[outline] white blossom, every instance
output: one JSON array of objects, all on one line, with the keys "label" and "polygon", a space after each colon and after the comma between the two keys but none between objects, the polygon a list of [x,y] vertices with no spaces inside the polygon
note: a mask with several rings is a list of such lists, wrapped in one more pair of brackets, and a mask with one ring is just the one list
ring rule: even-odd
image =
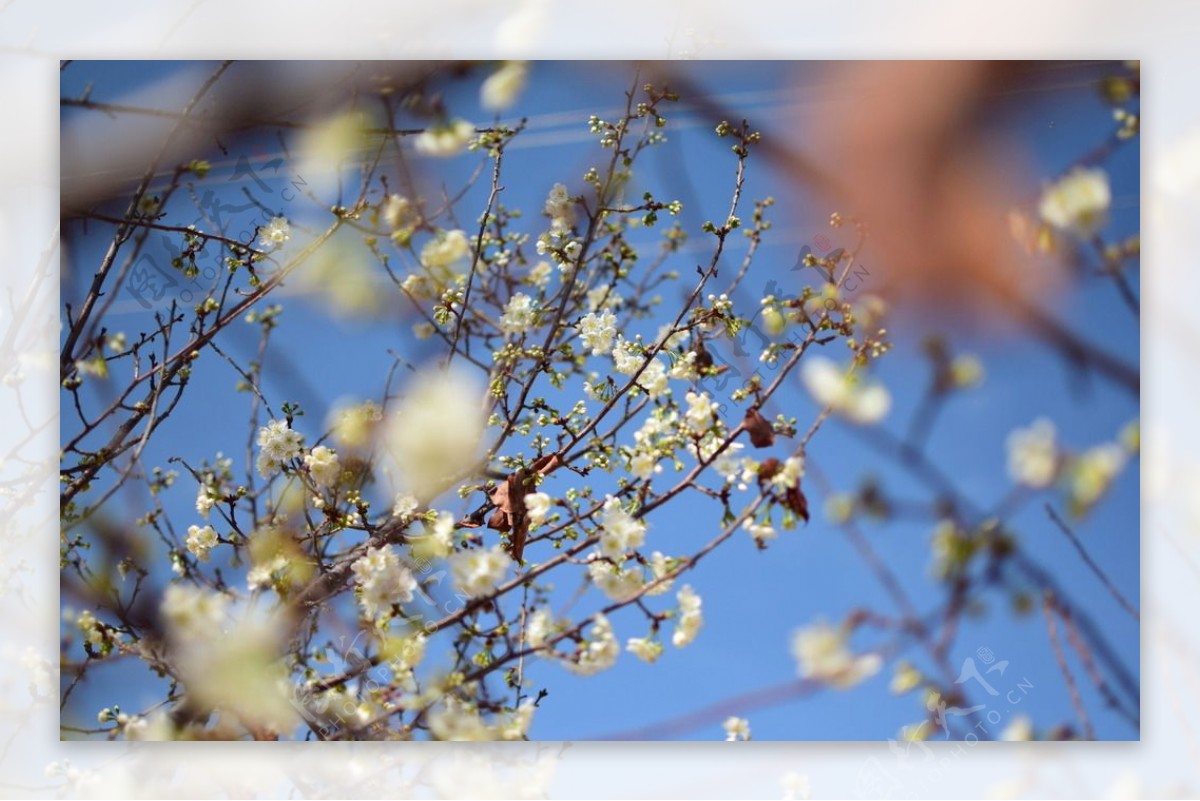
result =
[{"label": "white blossom", "polygon": [[1008,473],[1015,482],[1034,488],[1042,488],[1050,486],[1054,481],[1058,471],[1059,457],[1056,441],[1056,430],[1053,422],[1045,418],[1039,418],[1027,428],[1014,430],[1007,439],[1008,457]]},{"label": "white blossom", "polygon": [[334,450],[325,446],[316,446],[304,457],[304,462],[313,481],[320,487],[332,488],[336,485],[341,473],[341,468],[338,457]]},{"label": "white blossom", "polygon": [[[552,231],[567,231],[574,224],[575,214],[574,204],[565,185],[557,182],[550,191],[544,206],[544,213],[551,218]],[[573,254],[567,254],[573,258]]]},{"label": "white blossom", "polygon": [[1097,502],[1109,488],[1126,463],[1127,454],[1124,448],[1114,443],[1108,443],[1091,448],[1072,460],[1069,476],[1069,488],[1072,499],[1077,506],[1085,508]]},{"label": "white blossom", "polygon": [[529,69],[527,63],[520,61],[510,61],[505,63],[483,82],[480,92],[480,101],[483,108],[492,111],[503,111],[511,106],[526,84]]},{"label": "white blossom", "polygon": [[282,464],[299,456],[303,441],[303,436],[290,428],[287,420],[273,420],[258,430],[257,443],[260,449],[257,465],[259,473],[265,477],[269,477],[279,470]]},{"label": "white blossom", "polygon": [[804,678],[822,682],[839,689],[847,689],[874,675],[882,665],[882,658],[876,653],[855,656],[848,648],[846,631],[819,622],[796,632],[793,638],[792,651],[799,664],[799,675]]},{"label": "white blossom", "polygon": [[475,708],[467,703],[453,696],[446,696],[438,706],[428,713],[427,718],[430,732],[438,741],[484,741],[492,739],[487,726]]},{"label": "white blossom", "polygon": [[475,465],[476,453],[486,423],[480,401],[482,391],[466,373],[432,370],[415,376],[408,391],[398,404],[388,421],[385,436],[387,452],[393,458],[400,475],[401,487],[426,504],[447,488],[457,476]]},{"label": "white blossom", "polygon": [[1091,235],[1104,224],[1111,201],[1111,193],[1107,174],[1100,168],[1076,167],[1068,174],[1046,188],[1043,193],[1039,205],[1039,214],[1044,221],[1058,229],[1073,232],[1085,237]]},{"label": "white blossom", "polygon": [[537,648],[542,646],[557,633],[557,627],[550,612],[544,608],[539,608],[530,615],[527,622],[525,632],[525,639],[530,646]]},{"label": "white blossom", "polygon": [[393,516],[403,519],[410,519],[416,512],[420,505],[418,499],[413,495],[406,493],[398,493],[395,497],[393,504],[392,512]]},{"label": "white blossom", "polygon": [[792,456],[785,460],[780,470],[770,479],[770,483],[778,490],[785,490],[796,485],[804,473],[804,462],[802,456]]},{"label": "white blossom", "polygon": [[85,610],[76,617],[76,625],[88,643],[98,649],[102,648],[109,638],[105,627],[98,621],[90,610]]},{"label": "white blossom", "polygon": [[456,552],[450,559],[450,568],[457,588],[470,597],[475,598],[487,595],[495,590],[513,564],[513,560],[504,550],[502,546],[498,545],[488,549],[473,549]]},{"label": "white blossom", "polygon": [[747,741],[751,739],[751,735],[749,723],[746,719],[734,716],[730,716],[723,722],[723,728],[726,734],[726,741],[730,742],[739,741]]},{"label": "white blossom", "polygon": [[613,288],[606,284],[594,288],[587,293],[587,298],[589,309],[593,311],[604,310],[612,310],[618,308],[624,301],[620,294]]},{"label": "white blossom", "polygon": [[415,210],[411,200],[401,195],[389,194],[382,207],[383,219],[393,231],[401,228],[409,222]]},{"label": "white blossom", "polygon": [[206,637],[222,631],[230,617],[230,598],[222,593],[208,591],[195,586],[183,584],[169,584],[165,591],[160,606],[160,613],[175,637]]},{"label": "white blossom", "polygon": [[608,669],[615,664],[620,652],[620,644],[616,638],[608,618],[602,613],[594,614],[590,635],[578,649],[574,659],[563,662],[568,670],[579,675],[589,676]]},{"label": "white blossom", "polygon": [[195,505],[196,510],[202,517],[207,518],[211,511],[217,500],[214,496],[215,490],[208,482],[203,482],[198,489]]},{"label": "white blossom", "polygon": [[802,378],[808,390],[819,404],[830,407],[836,412],[852,422],[869,425],[880,421],[890,411],[891,397],[887,389],[881,384],[869,381],[859,374],[845,371],[829,359],[818,356],[809,356],[803,361]]},{"label": "white blossom", "polygon": [[579,328],[584,345],[592,350],[592,355],[597,356],[607,354],[613,347],[613,341],[617,334],[616,329],[616,317],[613,313],[606,311],[602,312],[593,312],[586,315],[579,321]]},{"label": "white blossom", "polygon": [[659,457],[652,452],[638,449],[631,455],[629,468],[632,475],[639,479],[644,480],[649,478],[656,473],[661,472],[662,468],[658,463]]},{"label": "white blossom", "polygon": [[745,448],[742,442],[730,442],[713,463],[713,470],[727,482],[734,480],[742,469],[741,459],[738,454]]},{"label": "white blossom", "polygon": [[522,293],[516,293],[509,300],[499,321],[500,329],[507,334],[518,334],[526,332],[535,325],[536,313],[534,309],[533,299],[529,295]]},{"label": "white blossom", "polygon": [[612,356],[614,364],[614,370],[618,373],[629,375],[636,373],[641,366],[644,359],[637,345],[621,336],[618,336],[616,344],[613,349]]},{"label": "white blossom", "polygon": [[439,512],[432,523],[425,522],[423,535],[410,537],[413,557],[419,560],[425,560],[448,557],[453,551],[454,517],[450,512]]},{"label": "white blossom", "polygon": [[552,499],[548,494],[539,492],[525,494],[524,501],[527,517],[531,526],[535,527],[542,524],[550,513],[553,503]]},{"label": "white blossom", "polygon": [[663,646],[660,642],[644,638],[629,638],[626,643],[626,650],[645,662],[650,663],[654,663],[663,654]]},{"label": "white blossom", "polygon": [[690,430],[697,434],[705,432],[711,427],[717,406],[706,392],[697,393],[689,391],[685,396],[688,407],[685,417]]},{"label": "white blossom", "polygon": [[669,382],[666,368],[663,362],[656,357],[646,364],[645,368],[639,376],[637,381],[638,385],[645,389],[650,398],[657,398],[669,392]]},{"label": "white blossom", "polygon": [[1028,716],[1020,714],[1013,717],[1009,724],[1000,732],[1000,739],[1003,741],[1030,741],[1034,739],[1034,731],[1032,722]]},{"label": "white blossom", "polygon": [[609,599],[620,602],[629,600],[635,596],[645,584],[640,569],[631,569],[616,565],[612,561],[597,556],[588,563],[588,571],[590,579]]},{"label": "white blossom", "polygon": [[764,524],[759,524],[748,518],[744,523],[743,527],[750,535],[756,543],[760,545],[769,540],[776,538],[777,534],[776,530],[769,522]]},{"label": "white blossom", "polygon": [[553,273],[553,269],[549,262],[541,261],[531,268],[526,278],[527,283],[529,283],[540,288],[546,287]]},{"label": "white blossom", "polygon": [[470,253],[470,244],[464,231],[459,229],[441,231],[431,239],[425,243],[420,253],[420,263],[429,270],[442,271],[448,270]]},{"label": "white blossom", "polygon": [[693,642],[703,624],[703,618],[701,610],[702,600],[689,585],[684,585],[677,594],[679,609],[675,630],[673,634],[672,641],[675,647],[684,647]]},{"label": "white blossom", "polygon": [[610,495],[606,499],[600,517],[600,550],[603,555],[613,559],[622,558],[625,553],[642,545],[644,541],[646,526],[623,509],[618,499]]},{"label": "white blossom", "polygon": [[646,594],[652,596],[662,595],[669,591],[674,583],[674,579],[666,579],[672,568],[669,558],[659,551],[654,551],[651,556],[650,565],[652,580],[659,582],[649,589]]},{"label": "white blossom", "polygon": [[398,553],[389,544],[379,547],[372,547],[351,565],[359,592],[359,601],[365,615],[372,620],[379,620],[387,617],[391,612],[393,606],[411,601],[417,582],[411,570],[403,564]]},{"label": "white blossom", "polygon": [[456,155],[463,151],[475,134],[474,125],[464,120],[452,120],[439,125],[429,127],[415,138],[414,146],[419,154],[434,157],[448,157]]},{"label": "white blossom", "polygon": [[193,525],[189,526],[186,544],[187,550],[204,562],[209,559],[209,551],[218,544],[218,534],[212,526],[199,526]]},{"label": "white blossom", "polygon": [[290,239],[290,225],[285,217],[274,217],[260,230],[259,245],[265,249],[279,248]]},{"label": "white blossom", "polygon": [[[401,283],[401,289],[418,299],[429,300],[436,296],[436,283],[427,276],[414,273],[409,273]],[[428,243],[425,248],[429,248],[432,243]]]}]

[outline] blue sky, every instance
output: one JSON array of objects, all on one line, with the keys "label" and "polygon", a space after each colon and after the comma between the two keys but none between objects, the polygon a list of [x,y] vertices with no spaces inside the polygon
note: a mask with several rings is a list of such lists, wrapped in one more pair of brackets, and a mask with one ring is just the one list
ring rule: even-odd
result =
[{"label": "blue sky", "polygon": [[[818,618],[837,622],[854,608],[893,609],[890,599],[838,529],[820,514],[819,493],[808,485],[816,513],[810,525],[782,534],[765,552],[739,534],[684,579],[704,597],[705,627],[695,643],[648,666],[625,654],[613,670],[579,680],[556,665],[536,663],[527,670],[534,688],[549,688],[530,733],[535,740],[583,739],[636,729],[796,678],[789,643],[794,630]],[[1109,440],[1138,413],[1137,400],[1101,381],[1080,381],[1054,352],[1026,337],[991,339],[928,316],[910,315],[890,328],[896,347],[875,369],[892,391],[894,406],[883,427],[903,434],[929,374],[919,343],[927,332],[949,333],[956,349],[978,353],[987,371],[985,384],[950,401],[930,438],[930,454],[971,500],[987,509],[1009,493],[1004,442],[1010,431],[1044,415],[1055,421],[1065,446],[1080,449]],[[284,358],[268,356],[264,389],[271,401],[299,400],[308,412],[298,425],[313,439],[329,407],[342,398],[378,398],[391,360],[387,349],[401,349],[416,363],[433,352],[410,337],[398,294],[385,301],[396,310],[380,319],[356,320],[329,314],[320,300],[288,292],[283,324],[273,342]],[[535,63],[530,84],[511,115],[531,117],[526,143],[506,155],[505,204],[526,209],[525,223],[536,237],[541,203],[553,182],[575,183],[600,152],[586,132],[587,115],[617,109],[632,75],[624,64],[584,68]],[[983,614],[968,621],[949,656],[956,665],[984,646],[1011,663],[1001,683],[1007,688],[1023,678],[1032,687],[1021,703],[991,702],[1004,719],[1027,713],[1038,727],[1076,720],[1062,676],[1055,663],[1041,614],[1014,618],[1002,593],[983,594]],[[887,670],[850,692],[822,691],[803,698],[746,710],[756,739],[803,740],[883,739],[925,716],[918,697],[889,695]],[[738,109],[767,136],[798,137],[829,101],[810,66],[758,63],[696,64],[697,82]],[[654,153],[637,177],[661,197],[681,197],[693,242],[702,242],[698,222],[724,216],[734,159],[705,121],[669,112],[668,137],[679,158]],[[1032,96],[999,124],[1023,146],[1042,177],[1055,176],[1102,139],[1111,128],[1111,111],[1089,87],[1076,85]],[[166,465],[167,456],[183,453],[193,464],[219,450],[239,456],[244,452],[246,396],[233,393],[234,372],[211,357],[198,364],[188,399],[147,451],[146,463]],[[1009,523],[1022,545],[1094,620],[1135,677],[1139,674],[1139,632],[1041,511],[1046,496],[1030,502]],[[747,199],[773,195],[781,200],[746,289],[797,280],[790,270],[802,245],[828,230],[828,208],[784,187],[770,163],[750,160]],[[1136,460],[1078,530],[1090,552],[1127,598],[1139,597],[1139,472]],[[153,86],[166,76],[193,75],[179,83],[196,85],[205,71],[186,64],[79,63],[63,73],[62,96],[77,96],[92,82],[94,100],[117,101],[142,91],[145,101],[178,108],[187,94]],[[841,492],[852,489],[869,473],[900,498],[926,498],[923,488],[834,420],[811,443],[808,456]],[[1054,312],[1071,327],[1134,365],[1140,360],[1137,327],[1110,284],[1090,278],[1063,297]],[[930,523],[866,524],[868,539],[921,609],[936,608],[945,590],[928,576]],[[65,715],[90,725],[98,708],[116,703],[132,711],[158,700],[161,686],[137,666],[99,669]],[[692,551],[719,531],[719,507],[694,498],[649,516],[648,546],[671,554]],[[1116,200],[1107,238],[1139,230],[1139,162],[1136,142],[1107,161]],[[228,181],[239,154],[263,164],[279,147],[273,131],[228,144],[231,153],[198,153],[218,166],[198,190],[210,187],[230,203],[240,203],[239,184]],[[1137,738],[1130,725],[1106,709],[1086,679],[1081,688],[1099,739]],[[453,114],[484,123],[476,98],[477,79],[447,89],[446,101]],[[164,499],[180,531],[195,521],[194,486],[183,480]],[[779,407],[805,424],[819,411],[795,380],[781,394]],[[86,276],[108,231],[96,227],[65,258]],[[426,165],[453,188],[478,164],[474,155]],[[122,297],[112,324],[131,333],[148,318],[135,299]],[[612,619],[620,639],[646,634],[640,613],[624,610]],[[671,734],[678,739],[721,739],[720,718]],[[245,359],[252,353],[256,329],[235,327],[229,349]],[[270,190],[259,199],[279,198],[290,177],[286,165],[277,172],[260,171]],[[481,210],[487,189],[480,184],[464,199],[464,221]],[[103,121],[103,114],[66,109],[64,129],[77,120]],[[864,629],[853,640],[861,650],[883,643],[880,634]],[[114,498],[114,514],[132,516],[138,497]],[[684,272],[707,255],[702,249],[681,254],[677,267]],[[312,212],[278,199],[279,212],[301,220]],[[812,82],[810,88],[784,106],[788,86]],[[1075,66],[1071,78],[1097,77],[1103,70]],[[927,664],[918,648],[904,654],[920,666]],[[570,596],[575,579],[556,588],[556,596]],[[683,188],[675,181],[680,163],[687,175]],[[73,430],[70,415],[64,414],[63,435]],[[64,300],[77,290],[65,279]]]}]

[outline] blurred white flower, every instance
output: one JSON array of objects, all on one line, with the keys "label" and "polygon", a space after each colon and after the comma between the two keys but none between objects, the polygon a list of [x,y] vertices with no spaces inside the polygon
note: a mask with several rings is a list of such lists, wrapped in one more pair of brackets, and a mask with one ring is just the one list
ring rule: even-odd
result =
[{"label": "blurred white flower", "polygon": [[638,378],[637,384],[645,390],[651,399],[657,398],[669,392],[669,380],[666,367],[660,359],[654,357],[647,365]]},{"label": "blurred white flower", "polygon": [[600,552],[611,559],[619,559],[627,552],[642,546],[647,527],[622,508],[619,499],[607,495],[600,517]]},{"label": "blurred white flower", "polygon": [[685,396],[688,407],[685,417],[691,431],[698,434],[707,431],[712,425],[713,419],[717,406],[705,392],[698,393],[689,391]]},{"label": "blurred white flower", "polygon": [[[437,288],[436,282],[427,276],[413,273],[409,273],[401,283],[401,289],[416,299],[429,300],[436,296]],[[430,242],[426,247],[430,247]]]},{"label": "blurred white flower", "polygon": [[525,62],[511,61],[505,63],[483,82],[480,92],[480,102],[484,109],[495,111],[501,111],[508,108],[514,103],[526,84],[529,68]]},{"label": "blurred white flower", "polygon": [[644,579],[640,569],[632,569],[616,565],[612,561],[596,556],[588,563],[588,573],[591,580],[609,599],[620,602],[631,599],[640,591],[644,584]]},{"label": "blurred white flower", "polygon": [[699,595],[695,593],[689,585],[684,585],[677,594],[677,600],[679,604],[679,611],[675,629],[672,639],[673,644],[677,647],[684,647],[693,642],[703,624],[703,617],[701,609],[702,601]]},{"label": "blurred white flower", "polygon": [[574,204],[565,185],[557,182],[550,191],[544,206],[544,214],[551,218],[551,232],[567,232],[575,222],[575,209]]},{"label": "blurred white flower", "polygon": [[669,591],[674,582],[674,578],[663,580],[672,570],[671,560],[661,552],[655,551],[651,556],[649,563],[653,580],[660,582],[647,591],[647,595],[652,596],[662,595]]},{"label": "blurred white flower", "polygon": [[767,540],[775,539],[777,535],[776,529],[769,523],[760,524],[756,523],[751,519],[747,519],[743,524],[743,528],[750,534],[756,544],[760,545],[764,544]]},{"label": "blurred white flower", "polygon": [[593,618],[590,635],[578,649],[574,659],[565,661],[564,664],[568,670],[578,675],[589,676],[610,668],[615,664],[620,652],[620,645],[606,616],[602,613],[596,613]]},{"label": "blurred white flower", "polygon": [[281,639],[290,627],[279,620],[244,609],[235,614],[228,596],[194,587],[175,584],[168,586],[160,607],[178,676],[186,687],[189,704],[198,711],[212,708],[233,716],[257,734],[287,734],[300,721],[290,701],[292,688],[288,679],[288,671],[281,658],[283,647]]},{"label": "blurred white flower", "polygon": [[605,284],[594,288],[587,293],[587,298],[589,309],[593,311],[602,310],[610,310],[618,308],[625,302],[619,293],[608,285]]},{"label": "blurred white flower", "polygon": [[499,321],[500,330],[507,334],[521,334],[533,327],[536,319],[536,313],[534,309],[533,299],[525,293],[516,293],[509,300]]},{"label": "blurred white flower", "polygon": [[528,699],[520,704],[516,709],[504,714],[501,721],[494,726],[493,730],[496,736],[492,738],[507,741],[517,741],[526,739],[535,709],[534,703]]},{"label": "blurred white flower", "polygon": [[1040,418],[1027,428],[1014,430],[1007,439],[1008,457],[1008,471],[1011,478],[1018,483],[1035,488],[1045,488],[1053,483],[1058,472],[1059,456],[1055,440],[1056,430],[1053,422],[1045,418]]},{"label": "blurred white flower", "polygon": [[538,287],[544,287],[548,285],[550,277],[553,275],[553,268],[549,262],[541,261],[531,268],[527,276],[526,281],[531,284]]},{"label": "blurred white flower", "polygon": [[618,336],[617,342],[613,349],[612,356],[614,364],[614,369],[617,373],[632,375],[642,366],[643,357],[636,345],[622,336]]},{"label": "blurred white flower", "polygon": [[366,152],[368,142],[366,136],[367,116],[358,111],[345,111],[332,115],[301,131],[295,150],[298,158],[296,170],[308,182],[312,184],[314,193],[323,196],[337,191],[339,178],[344,170],[354,169],[362,153]]},{"label": "blurred white flower", "polygon": [[1045,189],[1039,204],[1039,213],[1043,220],[1058,229],[1073,232],[1082,236],[1089,236],[1094,233],[1104,224],[1111,201],[1111,193],[1107,174],[1100,168],[1076,167],[1065,176]]},{"label": "blurred white flower", "polygon": [[211,510],[218,500],[214,495],[215,490],[208,482],[204,482],[198,488],[195,506],[196,510],[202,517],[207,518]]},{"label": "blurred white flower", "polygon": [[492,739],[488,728],[475,708],[452,696],[448,696],[427,716],[430,733],[437,739],[443,741],[484,741]]},{"label": "blurred white flower", "polygon": [[31,646],[27,646],[21,656],[21,663],[27,677],[27,686],[31,695],[36,699],[49,699],[55,690],[59,666],[41,655]]},{"label": "blurred white flower", "polygon": [[376,279],[376,273],[358,242],[346,234],[340,234],[329,240],[299,266],[295,273],[298,287],[337,315],[352,319],[377,314],[385,307]]},{"label": "blurred white flower", "polygon": [[643,450],[636,450],[630,458],[630,473],[639,479],[646,480],[656,473],[661,471],[662,467],[658,464],[659,458],[654,452]]},{"label": "blurred white flower", "polygon": [[178,739],[178,730],[165,710],[159,710],[147,716],[138,716],[130,718],[124,723],[122,730],[126,739],[134,741],[155,742],[165,742]]},{"label": "blurred white flower", "polygon": [[414,558],[423,561],[439,558],[445,558],[453,552],[454,546],[453,540],[455,528],[454,523],[454,516],[448,512],[439,512],[432,523],[426,522],[424,526],[424,534],[419,536],[409,535],[411,552]]},{"label": "blurred white flower", "polygon": [[464,120],[454,120],[430,127],[415,137],[414,146],[418,153],[432,157],[448,157],[460,154],[475,135],[474,125]]},{"label": "blurred white flower", "polygon": [[456,552],[450,559],[450,567],[457,588],[470,597],[475,598],[487,595],[495,590],[513,564],[513,560],[504,550],[502,546],[498,545],[488,549],[473,549]]},{"label": "blurred white flower", "polygon": [[209,636],[220,631],[230,615],[230,598],[224,594],[206,591],[194,586],[182,584],[171,584],[165,590],[160,607],[160,611],[170,630],[177,636]]},{"label": "blurred white flower", "polygon": [[372,401],[339,406],[329,414],[328,423],[333,438],[346,449],[357,450],[365,448],[374,443],[377,425],[383,418],[381,406]]},{"label": "blurred white flower", "polygon": [[361,606],[366,617],[375,621],[387,618],[391,614],[393,606],[411,601],[417,582],[411,570],[403,564],[398,553],[389,545],[369,548],[366,554],[355,561],[352,566]]},{"label": "blurred white flower", "polygon": [[924,680],[923,675],[907,661],[902,661],[896,664],[895,673],[889,685],[889,691],[894,694],[901,695],[908,693],[920,685]]},{"label": "blurred white flower", "polygon": [[383,219],[393,231],[401,228],[410,222],[415,210],[413,203],[405,196],[394,194],[389,194],[382,207]]},{"label": "blurred white flower", "polygon": [[796,632],[793,638],[792,651],[799,664],[800,677],[822,682],[839,689],[847,689],[876,674],[882,666],[882,658],[875,653],[856,656],[849,650],[846,632],[823,623],[817,623]]},{"label": "blurred white flower", "polygon": [[209,551],[218,544],[218,534],[210,525],[201,527],[192,524],[189,528],[185,544],[188,551],[204,562],[209,559]]},{"label": "blurred white flower", "polygon": [[526,624],[525,635],[526,643],[535,648],[541,647],[554,635],[556,627],[550,612],[544,608],[539,608],[530,615]]},{"label": "blurred white flower", "polygon": [[393,516],[403,519],[410,519],[419,508],[419,501],[412,494],[398,493],[395,497],[392,512]]},{"label": "blurred white flower", "polygon": [[437,370],[418,374],[411,381],[408,391],[388,420],[385,436],[387,451],[395,461],[403,488],[424,504],[435,498],[455,480],[475,467],[478,447],[484,430],[485,420],[482,405],[482,391],[466,373]]},{"label": "blurred white flower", "polygon": [[98,649],[104,645],[108,638],[106,630],[90,610],[85,610],[77,616],[76,625],[88,643]]},{"label": "blurred white flower", "polygon": [[867,425],[876,423],[883,419],[891,408],[890,392],[881,384],[869,381],[857,373],[846,371],[831,360],[820,356],[809,355],[802,363],[802,378],[809,392],[820,405],[826,406],[852,422]]},{"label": "blurred white flower", "polygon": [[442,275],[470,253],[470,245],[465,233],[460,228],[446,231],[441,231],[424,245],[420,253],[420,262],[424,266],[437,274]]},{"label": "blurred white flower", "polygon": [[311,477],[316,484],[321,487],[332,488],[336,485],[341,473],[341,468],[338,457],[334,450],[325,446],[316,446],[304,458],[304,462],[309,471]]},{"label": "blurred white flower", "polygon": [[1003,741],[1029,741],[1034,739],[1034,731],[1032,722],[1028,716],[1024,715],[1016,715],[1002,731],[999,738]]},{"label": "blurred white flower", "polygon": [[634,655],[639,659],[648,663],[654,663],[662,655],[664,648],[660,642],[644,638],[629,638],[626,644],[626,650]]},{"label": "blurred white flower", "polygon": [[524,497],[526,512],[530,525],[535,527],[542,524],[546,519],[549,514],[552,507],[552,499],[548,494],[540,492],[526,494]]},{"label": "blurred white flower", "polygon": [[747,741],[751,739],[750,726],[748,720],[734,716],[730,716],[723,722],[723,728],[726,734],[726,741],[730,742],[737,741]]},{"label": "blurred white flower", "polygon": [[804,461],[802,456],[791,456],[785,460],[780,470],[771,477],[770,482],[776,489],[783,490],[796,486],[804,474]]},{"label": "blurred white flower", "polygon": [[780,778],[784,793],[783,797],[784,801],[801,801],[811,797],[809,776],[790,771]]},{"label": "blurred white flower", "polygon": [[949,367],[949,376],[955,387],[961,389],[966,389],[979,385],[984,379],[984,367],[980,358],[973,354],[963,354],[953,359]]},{"label": "blurred white flower", "polygon": [[1113,481],[1123,468],[1127,459],[1127,451],[1115,442],[1093,447],[1071,460],[1069,471],[1069,488],[1073,503],[1078,507],[1087,508],[1096,503],[1110,487]]}]

